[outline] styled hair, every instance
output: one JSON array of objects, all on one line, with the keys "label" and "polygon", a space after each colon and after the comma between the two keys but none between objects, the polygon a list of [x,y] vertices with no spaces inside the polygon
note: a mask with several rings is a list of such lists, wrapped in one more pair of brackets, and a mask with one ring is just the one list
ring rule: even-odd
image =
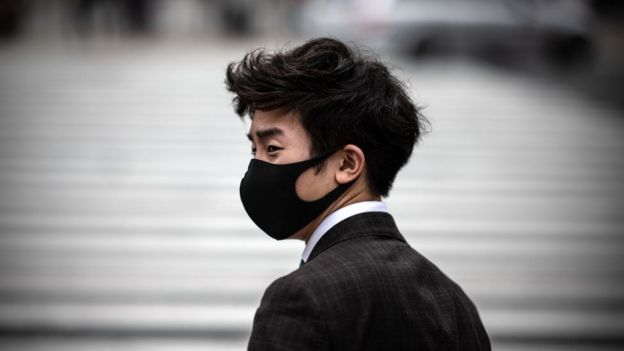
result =
[{"label": "styled hair", "polygon": [[261,49],[250,52],[239,62],[229,63],[226,73],[226,85],[228,90],[234,94],[233,103],[236,113],[242,117],[249,115],[251,119],[255,110],[269,111],[279,109],[285,113],[295,112],[311,139],[311,156],[317,156],[348,144],[354,144],[364,151],[368,181],[372,192],[385,197],[389,192],[397,173],[409,160],[414,146],[426,128],[427,122],[406,92],[404,85],[390,73],[387,67],[375,58],[366,56],[335,39],[320,38],[311,40],[300,46],[289,50],[270,54]]}]

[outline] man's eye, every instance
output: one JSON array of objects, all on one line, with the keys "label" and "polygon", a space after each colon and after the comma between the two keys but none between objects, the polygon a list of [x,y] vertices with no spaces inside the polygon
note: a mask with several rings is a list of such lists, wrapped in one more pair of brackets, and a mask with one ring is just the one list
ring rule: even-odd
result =
[{"label": "man's eye", "polygon": [[278,147],[273,145],[269,145],[267,148],[267,152],[270,153],[274,153],[282,149]]}]

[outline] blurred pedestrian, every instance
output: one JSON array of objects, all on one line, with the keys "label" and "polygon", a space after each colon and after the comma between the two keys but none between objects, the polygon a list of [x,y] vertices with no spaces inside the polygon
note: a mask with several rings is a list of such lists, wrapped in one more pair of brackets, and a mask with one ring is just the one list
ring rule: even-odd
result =
[{"label": "blurred pedestrian", "polygon": [[23,25],[25,17],[26,17],[31,6],[30,2],[26,1],[0,0],[0,39],[12,39],[19,35]]}]

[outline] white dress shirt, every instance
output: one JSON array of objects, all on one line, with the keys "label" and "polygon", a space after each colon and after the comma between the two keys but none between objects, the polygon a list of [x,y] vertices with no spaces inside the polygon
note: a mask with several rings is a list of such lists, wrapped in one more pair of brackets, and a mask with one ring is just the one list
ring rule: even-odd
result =
[{"label": "white dress shirt", "polygon": [[352,204],[336,210],[325,218],[314,231],[310,237],[303,252],[302,257],[303,262],[307,262],[308,259],[311,253],[318,242],[331,228],[343,220],[360,213],[371,212],[388,212],[388,207],[383,201],[365,201]]}]

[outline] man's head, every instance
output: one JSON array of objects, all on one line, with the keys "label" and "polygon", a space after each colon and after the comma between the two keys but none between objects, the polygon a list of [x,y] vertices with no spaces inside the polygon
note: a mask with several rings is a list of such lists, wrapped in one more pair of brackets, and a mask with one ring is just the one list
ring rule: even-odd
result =
[{"label": "man's head", "polygon": [[[298,124],[305,135],[310,157],[320,156],[348,145],[360,150],[363,156],[363,167],[370,193],[380,196],[387,196],[398,171],[406,164],[416,143],[423,131],[425,120],[406,92],[402,83],[393,76],[383,64],[371,57],[365,57],[337,40],[322,38],[310,41],[289,51],[268,54],[260,50],[247,54],[242,61],[230,64],[227,69],[226,82],[228,89],[235,94],[234,103],[236,112],[241,116],[249,115],[252,119],[252,130],[250,135],[255,146],[267,138],[258,138],[253,120],[257,114],[264,121],[272,118],[274,122],[282,116],[286,122]],[[265,161],[272,162],[270,156],[277,145],[263,145],[261,153],[256,155]],[[273,163],[286,163],[290,160],[281,159]],[[290,162],[300,161],[302,157],[294,157]]]}]

